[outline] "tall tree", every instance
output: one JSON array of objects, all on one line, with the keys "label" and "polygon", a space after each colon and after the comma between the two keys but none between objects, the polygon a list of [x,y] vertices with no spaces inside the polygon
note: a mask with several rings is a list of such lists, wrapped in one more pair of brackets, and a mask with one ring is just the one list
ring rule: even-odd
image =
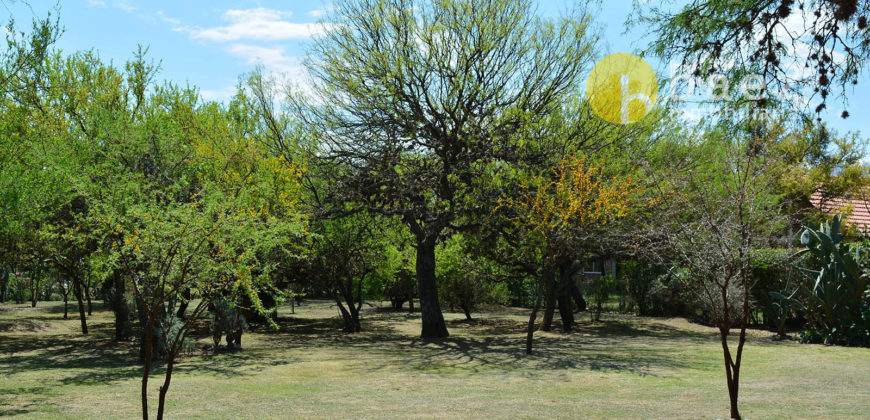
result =
[{"label": "tall tree", "polygon": [[552,112],[566,95],[575,90],[592,55],[596,37],[589,32],[589,17],[580,11],[551,22],[538,17],[530,0],[339,0],[330,18],[331,29],[314,43],[308,65],[313,80],[309,95],[292,95],[294,107],[320,142],[319,156],[348,168],[336,174],[332,182],[364,210],[401,218],[415,238],[417,283],[421,306],[423,337],[444,337],[448,335],[438,299],[435,269],[435,245],[458,228],[463,214],[476,204],[470,198],[474,183],[490,165],[517,158],[517,134]]}]

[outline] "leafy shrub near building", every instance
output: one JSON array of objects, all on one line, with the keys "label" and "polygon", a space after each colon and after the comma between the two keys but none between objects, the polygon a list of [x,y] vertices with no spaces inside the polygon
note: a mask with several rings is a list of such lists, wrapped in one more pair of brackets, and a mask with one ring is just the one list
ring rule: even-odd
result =
[{"label": "leafy shrub near building", "polygon": [[800,233],[801,243],[807,247],[798,255],[807,257],[805,266],[795,265],[796,272],[801,273],[798,293],[791,297],[785,296],[807,319],[807,330],[802,333],[802,341],[830,344],[864,346],[870,346],[870,301],[868,297],[867,252],[864,244],[845,242],[840,230],[842,226],[842,216],[836,216],[831,221],[823,223],[818,230],[806,227]]}]

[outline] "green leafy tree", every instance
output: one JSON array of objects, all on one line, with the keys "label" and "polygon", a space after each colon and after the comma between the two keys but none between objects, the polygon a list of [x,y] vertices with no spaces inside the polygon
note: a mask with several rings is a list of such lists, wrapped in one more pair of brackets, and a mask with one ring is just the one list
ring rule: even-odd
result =
[{"label": "green leafy tree", "polygon": [[308,64],[313,80],[310,95],[294,95],[294,106],[311,133],[318,133],[319,157],[336,163],[342,169],[329,180],[363,210],[400,217],[415,238],[417,282],[421,305],[423,338],[448,336],[438,299],[435,253],[436,244],[462,226],[462,215],[475,205],[471,198],[474,182],[495,162],[517,159],[517,134],[549,114],[582,81],[583,71],[592,56],[594,36],[590,34],[588,15],[574,14],[551,22],[536,17],[530,0],[441,1],[413,0],[343,0],[336,2],[329,32],[315,41]]}]

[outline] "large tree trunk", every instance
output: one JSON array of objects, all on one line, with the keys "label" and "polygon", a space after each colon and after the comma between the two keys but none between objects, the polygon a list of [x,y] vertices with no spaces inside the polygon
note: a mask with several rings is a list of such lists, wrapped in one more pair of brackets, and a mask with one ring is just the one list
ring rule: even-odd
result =
[{"label": "large tree trunk", "polygon": [[422,323],[421,338],[435,338],[448,337],[449,335],[439,303],[435,271],[435,240],[418,240],[417,245],[416,272],[421,311]]},{"label": "large tree trunk", "polygon": [[182,320],[186,319],[185,316],[191,297],[191,292],[190,288],[186,288],[182,293],[182,297],[183,299],[180,303],[178,309],[175,316]]},{"label": "large tree trunk", "polygon": [[557,300],[556,291],[556,282],[552,272],[545,277],[546,283],[543,285],[545,293],[545,299],[546,301],[544,317],[542,322],[541,331],[550,331],[552,328],[552,322],[554,315]]},{"label": "large tree trunk", "polygon": [[572,282],[570,289],[571,294],[577,306],[578,312],[582,312],[587,310],[587,303],[583,297],[581,292],[576,282]]},{"label": "large tree trunk", "polygon": [[83,286],[79,280],[74,280],[73,283],[74,293],[77,300],[80,318],[82,333],[84,335],[88,335],[88,330],[85,310],[84,303],[83,292],[82,290]]},{"label": "large tree trunk", "polygon": [[3,270],[0,270],[0,303],[6,303],[8,285],[10,272],[8,269],[4,268]]},{"label": "large tree trunk", "polygon": [[115,341],[123,341],[129,339],[132,335],[132,328],[130,308],[126,298],[126,285],[124,277],[117,273],[112,276],[112,284],[107,294],[109,307],[113,311],[115,319]]}]

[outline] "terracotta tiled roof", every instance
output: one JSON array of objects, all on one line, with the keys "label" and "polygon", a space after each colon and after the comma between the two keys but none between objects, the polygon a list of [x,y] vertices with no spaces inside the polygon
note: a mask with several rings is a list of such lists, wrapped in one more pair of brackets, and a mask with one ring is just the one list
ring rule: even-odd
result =
[{"label": "terracotta tiled roof", "polygon": [[853,199],[833,198],[822,201],[823,196],[819,193],[815,193],[809,198],[813,206],[832,216],[836,214],[844,214],[848,223],[861,230],[866,236],[870,231],[870,201],[859,199]]}]

